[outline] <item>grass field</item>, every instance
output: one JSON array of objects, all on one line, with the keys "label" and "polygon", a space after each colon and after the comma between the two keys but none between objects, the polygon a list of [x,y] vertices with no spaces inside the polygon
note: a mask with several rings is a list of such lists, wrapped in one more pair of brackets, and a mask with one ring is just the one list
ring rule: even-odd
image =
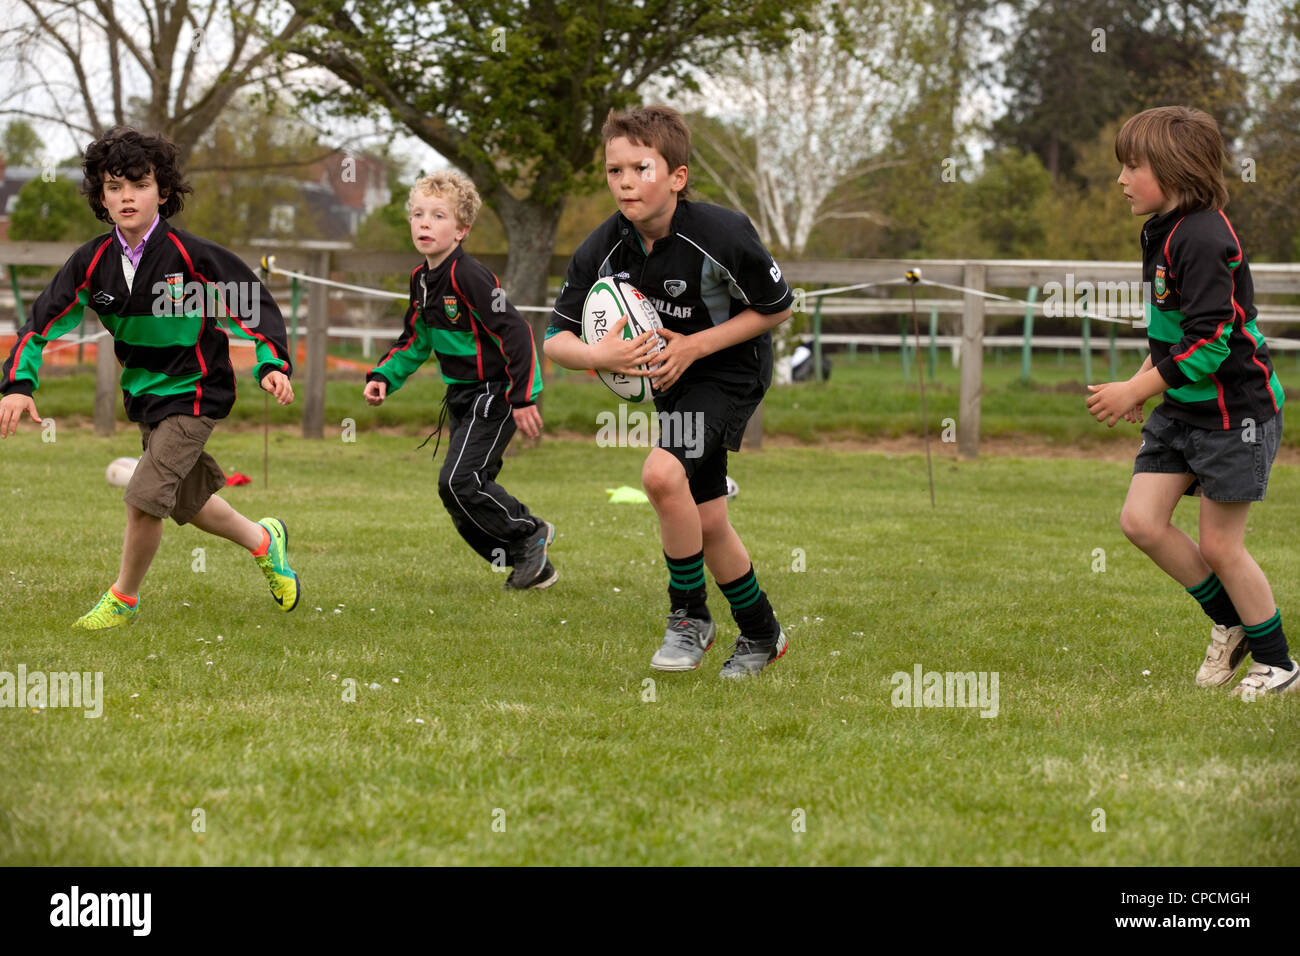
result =
[{"label": "grass field", "polygon": [[[169,525],[132,627],[100,635],[68,628],[115,576],[122,529],[121,497],[101,477],[110,458],[136,453],[138,439],[125,428],[110,440],[68,427],[49,445],[31,425],[0,446],[0,671],[102,671],[105,705],[97,720],[72,709],[0,709],[0,864],[1294,864],[1300,860],[1299,698],[1242,702],[1191,683],[1210,627],[1194,603],[1124,540],[1116,524],[1129,466],[1095,461],[992,458],[936,466],[938,508],[929,508],[923,457],[778,447],[732,459],[741,491],[731,511],[792,642],[789,654],[759,678],[735,686],[716,677],[736,629],[710,584],[720,640],[698,672],[667,676],[647,668],[663,630],[665,573],[649,506],[606,504],[604,488],[637,483],[642,452],[560,440],[506,459],[505,485],[559,527],[552,553],[562,577],[549,592],[515,594],[456,537],[436,495],[434,466],[410,437],[359,429],[357,442],[302,442],[291,429],[273,434],[271,482],[223,492],[247,516],[282,515],[306,595],[292,615],[277,610],[250,558],[230,544]],[[1300,469],[1280,466],[1248,536],[1289,619],[1299,621]],[[985,719],[973,708],[894,708],[892,674],[924,670],[999,674],[998,715]],[[261,434],[219,427],[209,447],[226,468],[260,475]]]}]

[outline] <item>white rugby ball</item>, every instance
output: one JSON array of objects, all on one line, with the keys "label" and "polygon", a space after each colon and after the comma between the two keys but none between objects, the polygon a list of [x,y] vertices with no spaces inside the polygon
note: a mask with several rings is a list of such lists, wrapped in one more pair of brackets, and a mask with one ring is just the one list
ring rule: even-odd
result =
[{"label": "white rugby ball", "polygon": [[[582,321],[582,340],[588,344],[598,343],[623,314],[629,317],[621,333],[625,339],[631,339],[647,331],[659,331],[663,326],[655,307],[631,283],[611,278],[601,278],[591,288],[584,303]],[[605,370],[597,370],[599,377],[608,388],[624,400],[635,403],[645,402],[652,398],[650,378],[626,375]],[[655,334],[656,350],[663,347],[663,340]],[[658,367],[644,364],[638,367],[643,370],[652,370]]]},{"label": "white rugby ball", "polygon": [[122,457],[114,460],[108,465],[106,472],[106,479],[109,485],[124,488],[128,485],[138,462],[138,458]]}]

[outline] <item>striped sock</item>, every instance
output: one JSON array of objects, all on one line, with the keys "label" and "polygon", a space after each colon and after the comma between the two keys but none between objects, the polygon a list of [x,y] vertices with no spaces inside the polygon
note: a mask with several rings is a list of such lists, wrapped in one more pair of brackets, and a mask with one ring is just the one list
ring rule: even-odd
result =
[{"label": "striped sock", "polygon": [[763,642],[775,641],[778,635],[778,625],[766,594],[759,588],[752,564],[744,576],[734,581],[718,585],[730,604],[731,612],[743,635],[752,640]]},{"label": "striped sock", "polygon": [[1279,610],[1268,620],[1259,624],[1244,626],[1250,652],[1255,662],[1278,667],[1288,671],[1292,670],[1287,641],[1283,632]]},{"label": "striped sock", "polygon": [[1229,627],[1241,625],[1242,621],[1220,579],[1213,572],[1199,584],[1185,590],[1198,601],[1206,614],[1218,625]]},{"label": "striped sock", "polygon": [[707,594],[705,583],[703,550],[684,558],[674,558],[665,553],[665,558],[670,578],[668,591],[670,599],[670,610],[686,609],[689,617],[705,620],[711,620],[707,605]]}]

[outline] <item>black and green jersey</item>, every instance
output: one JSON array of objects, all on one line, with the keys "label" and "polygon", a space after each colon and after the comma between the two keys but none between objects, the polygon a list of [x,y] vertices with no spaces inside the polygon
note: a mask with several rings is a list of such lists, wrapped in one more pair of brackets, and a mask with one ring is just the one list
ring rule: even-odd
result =
[{"label": "black and green jersey", "polygon": [[1149,218],[1142,230],[1143,278],[1149,293],[1146,314],[1152,363],[1170,387],[1158,409],[1167,416],[1200,428],[1224,430],[1240,427],[1247,418],[1259,424],[1273,417],[1281,408],[1285,397],[1272,365],[1265,341],[1257,326],[1250,269],[1235,231],[1221,209],[1186,213],[1176,210]]},{"label": "black and green jersey", "polygon": [[[714,327],[749,309],[769,316],[790,308],[794,298],[775,261],[764,246],[751,221],[744,214],[709,203],[678,199],[667,236],[655,241],[648,255],[632,222],[617,211],[586,238],[573,255],[551,317],[547,335],[566,330],[581,337],[584,301],[598,278],[612,277],[627,280],[654,305],[665,328],[688,335]],[[759,383],[764,390],[771,381],[773,359],[770,331],[698,359],[681,375],[680,384],[705,379],[746,390]]]},{"label": "black and green jersey", "polygon": [[506,399],[515,408],[534,404],[544,387],[531,329],[507,298],[494,273],[458,247],[435,269],[422,264],[411,273],[410,300],[403,322],[403,333],[367,377],[367,381],[384,380],[390,393],[399,389],[410,375],[435,353],[444,382],[451,384],[468,384],[498,380],[507,383]]},{"label": "black and green jersey", "polygon": [[112,232],[80,246],[36,300],[27,323],[18,332],[16,344],[0,371],[0,392],[31,395],[39,384],[39,371],[47,344],[79,327],[88,305],[114,339],[114,352],[122,368],[120,379],[126,413],[130,421],[153,424],[174,413],[223,419],[234,404],[236,389],[227,333],[255,342],[257,381],[273,370],[291,374],[282,316],[268,290],[237,256],[216,244],[171,227],[161,218],[146,242],[137,270],[129,281],[118,240]]}]

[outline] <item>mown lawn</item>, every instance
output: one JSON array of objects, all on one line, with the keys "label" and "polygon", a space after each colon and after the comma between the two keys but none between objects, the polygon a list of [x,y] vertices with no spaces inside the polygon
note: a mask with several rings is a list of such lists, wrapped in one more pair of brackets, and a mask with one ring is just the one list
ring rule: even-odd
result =
[{"label": "mown lawn", "polygon": [[[0,445],[0,670],[102,672],[105,701],[98,719],[68,708],[0,708],[0,864],[1294,864],[1300,856],[1297,828],[1299,697],[1245,702],[1192,685],[1210,624],[1187,596],[1123,539],[1116,520],[1130,470],[1125,463],[999,458],[936,463],[937,508],[929,507],[923,458],[786,446],[733,457],[733,517],[792,641],[790,653],[760,677],[735,686],[716,677],[736,630],[711,583],[720,641],[693,674],[657,674],[647,666],[663,632],[665,574],[650,506],[607,504],[605,489],[638,482],[643,451],[558,440],[507,458],[503,482],[560,531],[552,553],[562,577],[548,592],[514,593],[458,539],[436,496],[435,467],[410,435],[381,433],[356,405],[357,441],[303,442],[292,428],[272,432],[271,488],[260,485],[261,433],[220,426],[209,446],[221,463],[259,480],[222,493],[249,517],[282,516],[306,593],[289,615],[277,610],[251,560],[233,545],[169,525],[134,625],[95,635],[69,629],[116,575],[122,528],[120,493],[102,480],[106,462],[139,448],[131,429],[106,440],[68,425],[48,444],[31,425]],[[1286,620],[1298,620],[1300,470],[1280,465],[1247,539],[1271,578]],[[923,671],[998,673],[998,708],[895,708],[895,674]]]}]

